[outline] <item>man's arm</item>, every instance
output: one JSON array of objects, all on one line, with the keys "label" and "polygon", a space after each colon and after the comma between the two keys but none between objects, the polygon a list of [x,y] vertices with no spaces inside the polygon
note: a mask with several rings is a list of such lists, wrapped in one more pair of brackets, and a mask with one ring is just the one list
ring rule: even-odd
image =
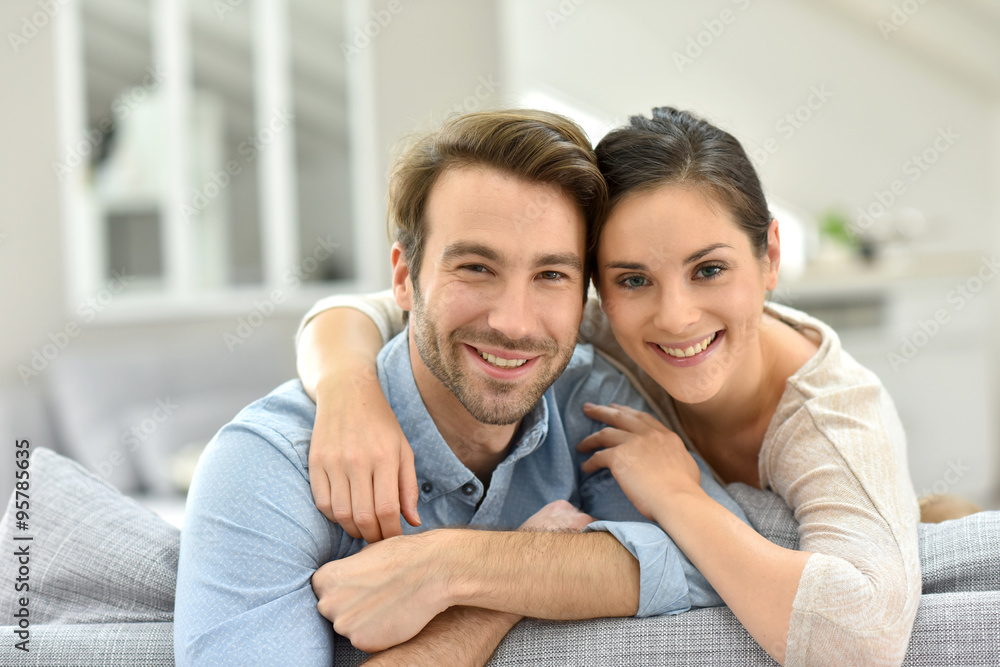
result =
[{"label": "man's arm", "polygon": [[471,607],[458,606],[450,608],[437,616],[414,638],[373,656],[365,664],[372,666],[396,667],[403,664],[416,667],[464,667],[470,665],[484,665],[506,635],[521,619],[519,615]]},{"label": "man's arm", "polygon": [[[414,638],[379,654],[367,663],[375,665],[430,665],[437,667],[456,665],[482,665],[487,661],[508,632],[521,619],[520,615],[480,608],[457,606],[448,609],[437,616]],[[584,513],[566,501],[555,501],[542,508],[521,525],[520,530],[537,531],[570,532],[578,533],[593,521],[592,517]]]},{"label": "man's arm", "polygon": [[313,504],[310,488],[294,448],[275,431],[259,424],[235,422],[223,428],[203,455],[187,501],[185,525],[182,533],[175,612],[175,649],[177,664],[267,664],[330,665],[335,638],[329,623],[318,614],[309,579],[321,562],[332,556],[330,526]]},{"label": "man's arm", "polygon": [[335,630],[363,650],[375,651],[399,644],[417,635],[433,618],[452,606],[472,606],[524,616],[561,620],[635,615],[639,598],[639,569],[637,561],[612,535],[605,533],[494,532],[443,528],[412,536],[393,537],[367,547],[360,553],[322,566],[312,578],[321,614],[333,622]]}]

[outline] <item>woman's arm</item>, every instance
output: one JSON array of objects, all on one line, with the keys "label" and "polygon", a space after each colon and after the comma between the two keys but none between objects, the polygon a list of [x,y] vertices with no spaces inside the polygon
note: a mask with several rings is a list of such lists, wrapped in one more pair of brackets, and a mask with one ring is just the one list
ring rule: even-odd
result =
[{"label": "woman's arm", "polygon": [[[588,416],[611,425],[580,443],[581,451],[601,449],[582,468],[587,471],[607,466],[640,511],[659,523],[715,588],[755,639],[780,663],[818,665],[854,664],[860,655],[870,665],[899,665],[905,655],[919,600],[921,586],[916,538],[916,503],[895,444],[903,443],[901,427],[892,428],[895,411],[875,394],[855,405],[850,418],[836,411],[826,420],[822,402],[783,416],[782,427],[769,436],[761,455],[762,484],[770,486],[796,511],[802,552],[790,551],[767,542],[714,507],[697,486],[697,471],[678,437],[647,415],[624,408],[587,406]],[[844,406],[843,398],[833,397],[835,406]]]},{"label": "woman's arm", "polygon": [[630,499],[645,516],[659,523],[716,590],[754,639],[779,663],[784,664],[790,617],[800,578],[811,553],[785,549],[771,543],[706,494],[699,484],[699,469],[678,436],[668,430],[651,415],[622,406],[588,406],[587,415],[612,427],[598,432],[579,443],[580,451],[597,451],[582,467],[588,473],[603,467],[609,468]]},{"label": "woman's arm", "polygon": [[376,374],[376,357],[387,335],[398,333],[402,317],[389,292],[361,298],[340,298],[326,309],[322,309],[323,301],[307,315],[297,337],[297,368],[305,390],[318,405],[309,455],[310,483],[317,506],[328,518],[339,523],[351,536],[372,542],[401,533],[400,510],[411,525],[421,524],[416,508],[418,493],[412,450],[384,396]]}]

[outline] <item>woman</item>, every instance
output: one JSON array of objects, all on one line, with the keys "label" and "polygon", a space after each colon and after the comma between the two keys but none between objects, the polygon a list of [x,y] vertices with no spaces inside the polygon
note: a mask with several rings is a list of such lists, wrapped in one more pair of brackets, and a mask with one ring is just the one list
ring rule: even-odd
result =
[{"label": "woman", "polygon": [[[834,330],[803,313],[765,303],[766,292],[775,289],[781,250],[778,223],[770,217],[757,174],[734,137],[685,112],[661,107],[606,136],[595,149],[611,195],[609,212],[598,230],[594,276],[606,321],[591,303],[580,336],[635,368],[665,415],[665,426],[653,417],[617,406],[588,406],[587,415],[609,426],[581,443],[581,450],[594,452],[584,469],[609,468],[639,510],[662,526],[712,584],[754,638],[778,661],[788,664],[899,664],[904,658],[921,591],[917,538],[918,506],[907,474],[904,433],[893,405],[878,379],[843,351]],[[307,388],[318,395],[317,431],[310,461],[317,504],[348,530],[377,538],[395,533],[397,479],[405,519],[416,525],[415,483],[409,452],[373,377],[353,382],[350,397],[326,390],[357,369],[341,358],[358,354],[370,370],[380,341],[368,323],[342,332],[343,322],[358,317],[340,310],[311,321],[300,342],[300,372]],[[724,482],[738,481],[777,492],[793,509],[800,524],[800,552],[769,544],[712,502],[698,487],[698,469],[686,448],[698,451]],[[356,464],[358,452],[332,452],[326,440],[348,443],[372,442],[372,430],[378,449],[365,454],[386,464],[374,467],[374,500],[368,463]],[[384,509],[353,524],[350,508],[371,508],[376,501]],[[320,467],[336,476],[340,497],[330,498],[330,482]],[[387,322],[373,300],[366,306],[385,329]]]}]

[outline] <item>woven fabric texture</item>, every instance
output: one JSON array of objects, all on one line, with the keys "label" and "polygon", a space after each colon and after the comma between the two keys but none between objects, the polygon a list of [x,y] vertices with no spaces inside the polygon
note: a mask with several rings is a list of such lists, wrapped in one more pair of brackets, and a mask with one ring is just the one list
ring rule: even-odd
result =
[{"label": "woven fabric texture", "polygon": [[[8,545],[29,545],[29,574],[31,624],[115,623],[122,622],[172,622],[178,556],[179,532],[155,514],[126,497],[76,463],[41,446],[32,453],[30,471],[30,509],[27,531],[17,530],[12,498],[0,524],[0,537],[6,553]],[[13,585],[0,587],[0,624],[12,619],[20,598]],[[16,557],[4,557],[0,559],[0,581],[14,582],[20,565]],[[14,537],[32,536],[32,541],[14,541]]]},{"label": "woven fabric texture", "polygon": [[0,665],[23,667],[170,667],[174,666],[172,623],[113,623],[108,624],[50,625],[32,626],[28,652],[15,649],[14,643],[21,640],[13,635],[13,628],[0,627]]}]

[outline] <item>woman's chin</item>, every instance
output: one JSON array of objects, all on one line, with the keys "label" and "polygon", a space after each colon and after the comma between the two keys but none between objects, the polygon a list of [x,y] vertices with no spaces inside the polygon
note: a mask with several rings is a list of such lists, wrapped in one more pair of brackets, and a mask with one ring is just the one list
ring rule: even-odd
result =
[{"label": "woman's chin", "polygon": [[654,360],[654,364],[639,364],[645,372],[676,401],[688,404],[696,404],[705,402],[713,398],[721,388],[722,382],[710,372],[704,372],[700,369],[689,368],[683,369],[664,369],[661,362]]}]

